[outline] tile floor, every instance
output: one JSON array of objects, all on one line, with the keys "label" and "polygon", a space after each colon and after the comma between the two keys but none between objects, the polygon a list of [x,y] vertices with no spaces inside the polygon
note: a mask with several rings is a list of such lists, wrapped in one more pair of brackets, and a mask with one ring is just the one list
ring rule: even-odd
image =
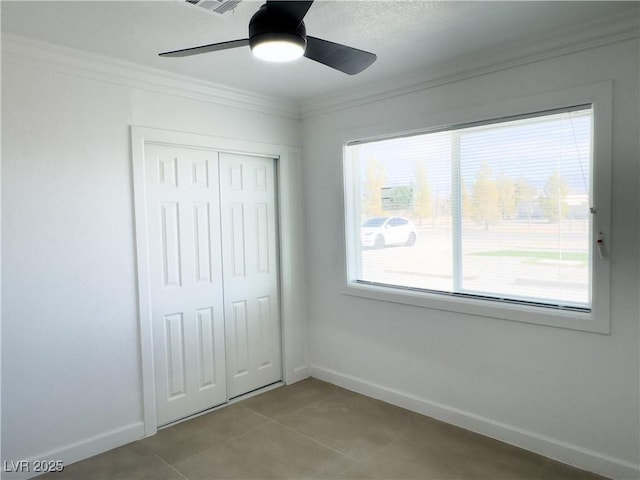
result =
[{"label": "tile floor", "polygon": [[530,479],[594,480],[602,478],[531,453],[314,379],[309,379],[293,385],[276,389],[160,431],[154,436],[68,466],[61,473],[45,475],[39,479],[56,480],[126,479],[131,480],[260,479],[468,479],[507,480]]}]

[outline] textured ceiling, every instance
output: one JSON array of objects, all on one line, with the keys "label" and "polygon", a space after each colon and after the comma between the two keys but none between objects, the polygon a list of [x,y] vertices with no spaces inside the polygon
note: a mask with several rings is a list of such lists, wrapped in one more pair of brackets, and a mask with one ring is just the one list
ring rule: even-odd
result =
[{"label": "textured ceiling", "polygon": [[385,1],[315,1],[304,20],[309,34],[376,53],[379,59],[367,70],[356,76],[349,76],[303,58],[289,64],[268,64],[253,58],[248,47],[183,58],[158,58],[158,52],[247,37],[248,21],[263,2],[245,0],[231,13],[219,15],[178,0],[159,1],[1,1],[2,31],[117,58],[253,92],[299,101],[396,79],[419,72],[436,72],[452,62],[468,61],[471,66],[480,59],[518,50],[541,48],[554,38],[587,29],[607,18],[638,14],[638,2],[581,1],[441,2],[389,0]]}]

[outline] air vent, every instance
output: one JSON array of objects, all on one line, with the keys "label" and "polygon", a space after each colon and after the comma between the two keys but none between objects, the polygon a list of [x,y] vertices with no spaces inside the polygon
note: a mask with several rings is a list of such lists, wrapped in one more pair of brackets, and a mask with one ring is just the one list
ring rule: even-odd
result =
[{"label": "air vent", "polygon": [[185,0],[186,2],[191,4],[219,14],[223,14],[233,10],[242,0]]}]

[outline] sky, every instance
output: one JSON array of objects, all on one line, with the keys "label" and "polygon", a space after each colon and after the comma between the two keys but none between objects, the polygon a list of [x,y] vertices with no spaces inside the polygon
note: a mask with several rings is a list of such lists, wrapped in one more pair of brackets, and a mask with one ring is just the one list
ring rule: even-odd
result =
[{"label": "sky", "polygon": [[517,180],[522,175],[539,190],[543,189],[550,174],[556,169],[565,178],[570,188],[570,194],[589,194],[590,183],[591,143],[592,119],[591,110],[582,110],[522,119],[496,124],[478,126],[446,132],[429,133],[359,144],[347,147],[347,153],[355,153],[360,160],[361,181],[365,181],[368,160],[374,158],[385,166],[389,186],[415,184],[415,167],[417,161],[424,161],[431,190],[441,195],[448,195],[451,187],[452,157],[453,146],[459,145],[460,173],[467,187],[472,185],[483,161],[490,166],[495,180],[501,175]]}]

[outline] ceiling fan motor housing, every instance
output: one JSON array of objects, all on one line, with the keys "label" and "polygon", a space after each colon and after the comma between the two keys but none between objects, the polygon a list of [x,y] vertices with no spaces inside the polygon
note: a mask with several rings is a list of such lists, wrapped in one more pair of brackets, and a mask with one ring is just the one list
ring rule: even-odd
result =
[{"label": "ceiling fan motor housing", "polygon": [[306,49],[306,29],[303,21],[299,21],[283,14],[279,11],[269,9],[266,3],[254,14],[249,23],[249,40],[250,48],[253,50],[255,46],[261,43],[273,41],[283,41],[299,45],[303,50]]}]

